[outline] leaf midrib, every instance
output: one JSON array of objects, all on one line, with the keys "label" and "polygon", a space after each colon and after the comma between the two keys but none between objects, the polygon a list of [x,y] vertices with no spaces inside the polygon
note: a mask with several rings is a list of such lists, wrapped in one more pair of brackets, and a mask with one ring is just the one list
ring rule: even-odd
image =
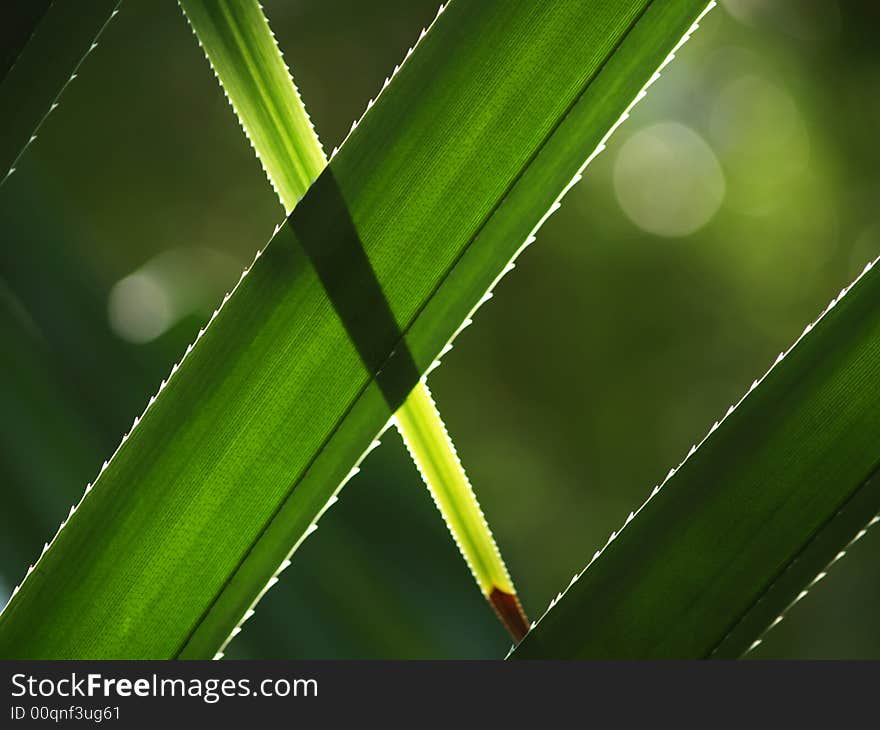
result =
[{"label": "leaf midrib", "polygon": [[[387,363],[398,346],[406,340],[407,335],[422,313],[448,279],[451,273],[507,199],[511,191],[519,182],[545,147],[589,90],[591,86],[627,39],[643,17],[654,4],[655,0],[647,0],[641,9],[635,15],[616,43],[612,46],[558,119],[547,131],[542,139],[507,185],[502,194],[489,210],[458,253],[451,261],[430,292],[416,309],[406,325],[400,328],[401,336],[390,349],[382,367]],[[261,530],[251,542],[247,551],[239,560],[200,617],[183,639],[173,656],[177,659],[239,571],[312,466],[324,452],[363,395],[375,380],[375,373],[371,375],[358,390],[335,424],[265,522]],[[332,158],[321,174],[331,174]],[[404,67],[402,63],[397,73]],[[373,106],[378,102],[378,95]],[[290,215],[295,215],[295,208]]]},{"label": "leaf midrib", "polygon": [[[704,655],[705,660],[711,658],[727,640],[730,635],[743,623],[767,595],[772,591],[779,581],[791,568],[812,546],[819,537],[839,518],[846,509],[880,473],[880,457],[868,472],[865,478],[859,483],[858,487],[849,493],[838,505],[831,515],[821,522],[799,548],[765,583],[761,589],[735,619],[730,622],[720,637]],[[784,504],[774,511],[774,515],[785,510]],[[787,612],[791,605],[783,609],[781,613]],[[757,637],[762,638],[766,630]]]}]

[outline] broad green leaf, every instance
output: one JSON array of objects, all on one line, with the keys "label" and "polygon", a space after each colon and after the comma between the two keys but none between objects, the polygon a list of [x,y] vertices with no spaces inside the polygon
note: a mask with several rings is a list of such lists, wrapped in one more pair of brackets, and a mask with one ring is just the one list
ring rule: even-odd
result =
[{"label": "broad green leaf", "polygon": [[[84,257],[68,255],[82,245],[70,220],[60,227],[53,216],[32,217],[35,206],[51,205],[42,190],[29,188],[26,173],[0,194],[0,212],[7,240],[15,243],[0,254],[0,325],[5,343],[0,361],[0,528],[0,600],[4,603],[19,577],[82,493],[82,486],[117,443],[119,434],[177,355],[177,332],[149,351],[113,338],[106,321],[107,288],[96,281]],[[455,561],[437,553],[443,542],[430,501],[401,472],[400,446],[372,456],[371,468],[321,526],[322,538],[302,553],[294,575],[285,576],[233,646],[237,657],[347,658],[388,656],[418,658],[483,654],[501,638],[484,621],[471,628],[490,637],[481,641],[459,631],[453,615],[462,610],[448,592],[439,606],[406,578],[423,570],[427,558],[435,581],[457,574]],[[386,500],[392,500],[408,518],[387,535]],[[180,335],[199,330],[195,321],[187,322]],[[309,625],[309,632],[290,632],[288,626]],[[412,548],[400,552],[400,543]],[[357,603],[346,599],[357,594]]]},{"label": "broad green leaf", "polygon": [[473,3],[456,1],[446,7],[312,187],[169,378],[0,616],[0,654],[11,657],[201,657],[214,655],[311,529],[361,456],[524,245],[642,89],[704,6],[694,0],[512,4],[498,0]]},{"label": "broad green leaf", "polygon": [[[46,3],[35,2],[28,23],[33,31],[25,41],[16,43],[21,50],[0,83],[0,106],[3,110],[2,131],[0,143],[0,185],[13,172],[17,160],[29,144],[33,142],[44,120],[58,105],[61,95],[69,83],[74,80],[85,57],[96,47],[100,34],[115,15],[121,0],[89,0],[85,3],[71,0],[56,0],[38,17],[35,11]],[[10,13],[12,9],[4,9],[3,13]]]},{"label": "broad green leaf", "polygon": [[830,304],[827,310],[726,415],[627,521],[556,601],[512,655],[517,658],[734,658],[756,646],[764,632],[842,556],[849,543],[863,536],[866,526],[879,522],[880,486],[877,471],[880,454],[880,393],[874,385],[880,377],[880,267],[869,265],[862,277]]},{"label": "broad green leaf", "polygon": [[[290,213],[326,165],[325,154],[257,0],[227,0],[221,1],[181,0],[181,5],[286,212]],[[394,420],[420,473],[478,585],[516,641],[521,639],[529,627],[505,564],[426,383],[418,383],[400,407]]]}]

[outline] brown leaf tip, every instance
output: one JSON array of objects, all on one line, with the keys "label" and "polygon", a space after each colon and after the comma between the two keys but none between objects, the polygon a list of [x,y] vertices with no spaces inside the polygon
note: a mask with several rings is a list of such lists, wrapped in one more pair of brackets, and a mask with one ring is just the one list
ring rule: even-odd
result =
[{"label": "brown leaf tip", "polygon": [[530,627],[528,619],[516,594],[508,593],[494,587],[488,597],[489,602],[515,642],[518,643],[524,638]]}]

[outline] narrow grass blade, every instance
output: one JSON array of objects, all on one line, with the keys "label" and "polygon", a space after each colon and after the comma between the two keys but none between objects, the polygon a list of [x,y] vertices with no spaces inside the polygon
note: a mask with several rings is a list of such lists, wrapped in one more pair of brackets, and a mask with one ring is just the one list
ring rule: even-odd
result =
[{"label": "narrow grass blade", "polygon": [[[0,615],[0,655],[8,657],[201,657],[214,655],[290,558],[404,399],[478,307],[598,149],[705,5],[695,0],[626,0],[602,5],[571,0],[540,4],[455,1],[445,8],[304,197],[167,380]],[[378,367],[365,367],[365,352]]]},{"label": "narrow grass blade", "polygon": [[[286,212],[290,213],[326,165],[326,157],[266,19],[256,0],[226,0],[222,2],[179,0],[182,7]],[[419,382],[400,408],[394,421],[478,585],[516,641],[520,640],[529,626],[503,560],[426,383]]]},{"label": "narrow grass blade", "polygon": [[69,0],[59,0],[51,4],[0,85],[0,106],[3,110],[2,128],[3,133],[0,137],[0,185],[13,172],[17,160],[27,147],[34,141],[45,118],[58,106],[62,93],[70,82],[74,80],[82,62],[96,46],[101,33],[118,11],[121,0],[90,0],[86,2],[73,2]]},{"label": "narrow grass blade", "polygon": [[880,391],[873,385],[880,376],[880,267],[874,265],[828,306],[827,310],[749,391],[670,474],[576,578],[512,655],[516,658],[707,658],[736,658],[757,644],[767,628],[778,623],[787,607],[801,599],[869,525],[877,523],[880,510]]},{"label": "narrow grass blade", "polygon": [[408,449],[448,526],[478,585],[516,642],[521,640],[528,629],[528,621],[517,597],[515,589],[485,518],[426,385],[412,391],[405,405],[396,413],[395,418]]},{"label": "narrow grass blade", "polygon": [[[0,586],[0,609],[23,570],[41,550],[106,455],[112,451],[134,412],[140,409],[177,354],[178,333],[148,351],[113,337],[107,323],[107,286],[98,281],[85,258],[70,254],[80,247],[78,226],[68,219],[62,226],[53,214],[33,218],[32,211],[52,204],[42,189],[30,186],[28,172],[0,195],[0,215],[8,245],[0,250],[0,334],[5,342],[0,359]],[[454,628],[452,616],[426,602],[425,595],[400,577],[424,572],[425,550],[431,551],[443,531],[434,529],[432,508],[401,472],[397,448],[375,456],[369,472],[321,528],[321,542],[297,556],[296,574],[278,584],[234,644],[234,656],[278,658],[419,658],[469,656],[498,641],[493,632],[479,643]],[[394,538],[381,529],[387,498],[409,521],[395,523]],[[431,561],[439,585],[457,566],[448,555],[437,565]],[[198,332],[198,325],[188,321],[179,334]],[[309,631],[289,631],[290,626],[307,626]],[[403,553],[395,543],[411,547]]]}]

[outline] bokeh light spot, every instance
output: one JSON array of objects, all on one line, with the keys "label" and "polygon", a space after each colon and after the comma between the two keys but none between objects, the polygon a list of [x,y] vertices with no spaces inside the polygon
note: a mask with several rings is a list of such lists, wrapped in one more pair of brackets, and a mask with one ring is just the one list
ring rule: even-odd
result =
[{"label": "bokeh light spot", "polygon": [[193,315],[203,317],[218,305],[223,293],[231,288],[242,265],[227,254],[202,247],[189,248],[179,247],[162,252],[116,283],[111,290],[108,299],[108,321],[113,331],[123,339],[136,344],[145,344],[158,338],[185,317]]},{"label": "bokeh light spot", "polygon": [[723,88],[711,112],[710,129],[712,141],[719,149],[753,177],[784,178],[800,172],[807,166],[810,152],[809,138],[801,115],[790,94],[782,87],[758,75],[747,74],[731,82]]},{"label": "bokeh light spot", "polygon": [[798,40],[810,42],[825,40],[838,34],[841,28],[841,16],[839,4],[836,0],[721,0],[723,7],[739,22],[752,27],[766,27],[779,30]]},{"label": "bokeh light spot", "polygon": [[110,291],[108,303],[108,316],[110,325],[114,332],[127,341],[139,344],[150,342],[165,332],[176,320],[172,299],[160,280],[149,272],[137,271],[117,282]]},{"label": "bokeh light spot", "polygon": [[614,167],[614,187],[620,206],[633,223],[645,231],[667,237],[686,236],[698,230],[709,222],[718,210],[725,195],[725,178],[715,153],[702,137],[691,128],[676,122],[661,122],[641,130],[628,139],[619,152]]}]

